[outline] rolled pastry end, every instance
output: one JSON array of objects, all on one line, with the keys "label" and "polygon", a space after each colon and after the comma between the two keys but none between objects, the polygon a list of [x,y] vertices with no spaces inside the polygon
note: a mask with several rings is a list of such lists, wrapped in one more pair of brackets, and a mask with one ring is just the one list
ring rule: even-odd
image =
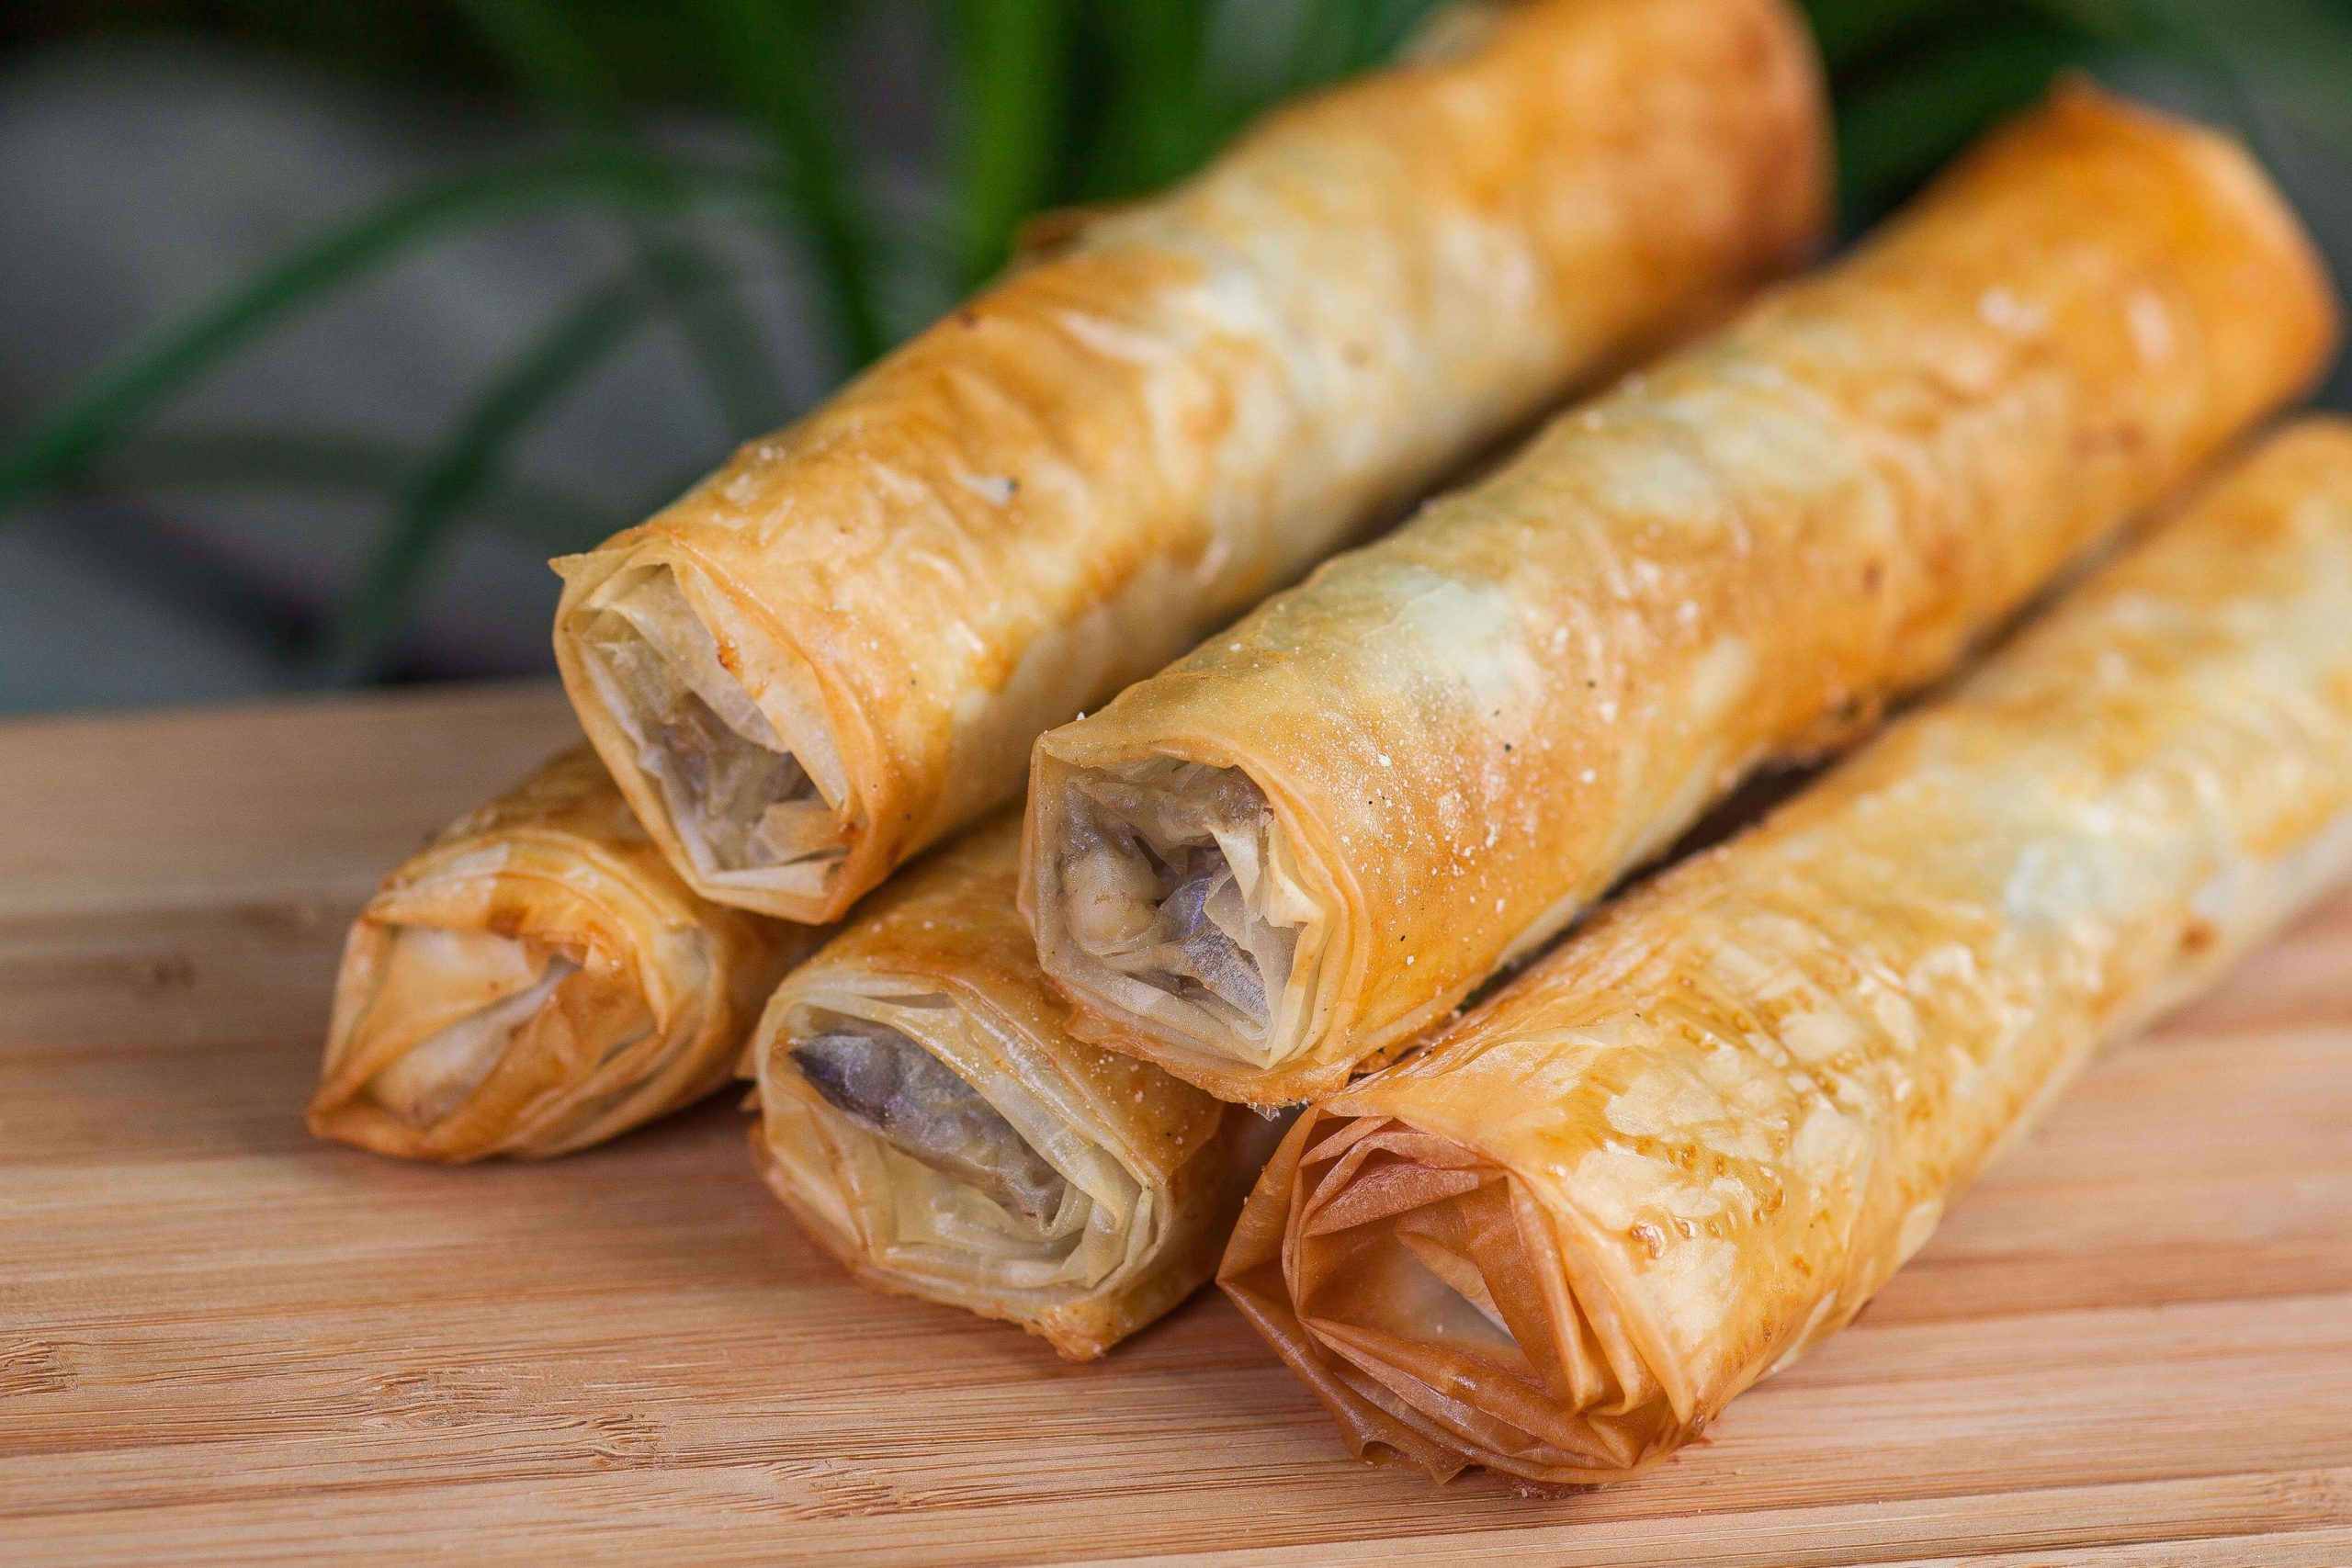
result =
[{"label": "rolled pastry end", "polygon": [[1269,1089],[1267,1077],[1291,1062],[1311,1039],[1324,978],[1333,968],[1325,935],[1336,927],[1265,791],[1243,771],[1162,756],[1114,766],[1076,766],[1039,751],[1022,894],[1044,970],[1075,1004],[1074,1032],[1125,1050],[1141,1037],[1153,1062],[1227,1100],[1272,1103],[1306,1095]]},{"label": "rolled pastry end", "polygon": [[[921,1166],[921,1186],[935,1195],[967,1188],[1045,1235],[1054,1234],[1071,1205],[1072,1187],[975,1087],[903,1032],[860,1019],[834,1018],[787,1050],[789,1068],[836,1113]],[[916,1000],[940,1006],[944,998],[922,998]]]},{"label": "rolled pastry end", "polygon": [[700,1097],[724,1079],[729,1060],[706,1048],[705,1035],[725,1024],[709,996],[714,965],[695,937],[661,920],[637,921],[681,945],[660,955],[634,953],[623,936],[631,920],[548,883],[456,871],[446,878],[424,877],[379,897],[354,926],[341,966],[324,1075],[307,1113],[314,1134],[394,1156],[455,1163],[498,1156],[545,1157],[582,1148]]},{"label": "rolled pastry end", "polygon": [[861,819],[814,673],[763,638],[772,668],[753,669],[740,651],[750,640],[734,635],[724,597],[695,568],[653,549],[622,547],[556,561],[568,581],[555,640],[568,691],[589,735],[650,832],[703,897],[788,919],[816,924],[838,917],[842,875]]},{"label": "rolled pastry end", "polygon": [[1601,1269],[1588,1269],[1512,1175],[1464,1145],[1385,1115],[1351,1117],[1310,1110],[1293,1129],[1260,1179],[1220,1268],[1219,1284],[1333,1415],[1358,1458],[1413,1461],[1442,1481],[1476,1463],[1543,1485],[1587,1485],[1634,1476],[1693,1437],[1704,1423],[1684,1392],[1663,1387],[1640,1347],[1644,1328],[1618,1310]]},{"label": "rolled pastry end", "polygon": [[1020,1325],[1073,1360],[1091,1359],[1169,1309],[1208,1278],[1228,1217],[1257,1163],[1234,1158],[1232,1125],[1211,1136],[1172,1181],[1155,1179],[1086,1113],[1092,1087],[1046,1054],[1022,1047],[1009,1020],[989,1018],[985,1003],[886,977],[865,976],[869,987],[788,987],[776,998],[754,1036],[749,1069],[757,1077],[763,1122],[753,1136],[769,1183],[789,1209],[862,1282]]}]

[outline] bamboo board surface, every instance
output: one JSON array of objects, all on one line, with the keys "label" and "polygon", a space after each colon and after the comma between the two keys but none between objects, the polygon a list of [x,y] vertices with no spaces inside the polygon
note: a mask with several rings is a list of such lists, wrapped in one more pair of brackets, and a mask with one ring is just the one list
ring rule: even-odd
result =
[{"label": "bamboo board surface", "polygon": [[1635,1564],[2352,1564],[2352,889],[2340,893],[2189,1012],[2105,1057],[2033,1138],[1975,1189],[1851,1330],[1738,1402],[1701,1443],[1642,1483],[1561,1498],[1527,1498],[1480,1474],[1446,1486],[1349,1461],[1321,1411],[1212,1292],[1092,1367],[1068,1367],[1016,1331],[857,1290],[793,1230],[752,1171],[740,1111],[717,1102],[593,1154],[547,1166],[423,1169],[311,1142],[301,1126],[343,923],[392,860],[576,733],[551,688],[511,687],[170,716],[0,725],[0,1562],[246,1562],[264,1560],[1071,1561]]}]

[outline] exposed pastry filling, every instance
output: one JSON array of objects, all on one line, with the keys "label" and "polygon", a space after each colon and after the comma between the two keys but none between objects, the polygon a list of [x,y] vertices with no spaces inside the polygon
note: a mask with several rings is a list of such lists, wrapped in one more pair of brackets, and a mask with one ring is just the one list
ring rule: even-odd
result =
[{"label": "exposed pastry filling", "polygon": [[899,1032],[861,1020],[844,1020],[793,1048],[791,1057],[806,1080],[834,1108],[932,1169],[982,1191],[1035,1224],[1046,1224],[1066,1196],[1068,1183],[969,1083]]},{"label": "exposed pastry filling", "polygon": [[1090,995],[1147,1019],[1211,1054],[1261,1065],[1280,1059],[1285,1003],[1290,1002],[1302,930],[1315,917],[1315,907],[1274,863],[1274,818],[1263,792],[1240,771],[1157,759],[1130,773],[1080,772],[1064,780],[1040,932],[1047,968]]},{"label": "exposed pastry filling", "polygon": [[700,872],[707,875],[828,863],[843,853],[837,815],[807,768],[721,659],[718,642],[692,607],[669,568],[626,572],[600,593],[582,623],[580,643],[608,705],[631,738],[639,767],[656,782],[675,829]]},{"label": "exposed pastry filling", "polygon": [[1104,1287],[1150,1254],[1168,1221],[1160,1204],[1085,1122],[1068,1113],[1086,1091],[1039,1072],[1044,1065],[944,996],[892,992],[796,1008],[786,1028],[758,1054],[772,1178],[818,1211],[819,1221],[887,1269],[954,1298],[1001,1304],[1006,1292],[1022,1292],[1042,1308]]},{"label": "exposed pastry filling", "polygon": [[[413,1127],[427,1130],[457,1107],[489,1077],[519,1031],[528,1025],[577,965],[560,953],[536,953],[523,942],[484,931],[401,925],[393,929],[380,983],[355,1032],[352,1050],[364,1054],[389,1048],[396,1053],[366,1084],[366,1097]],[[381,1038],[385,1030],[399,1030],[413,1037],[404,1047]]]}]

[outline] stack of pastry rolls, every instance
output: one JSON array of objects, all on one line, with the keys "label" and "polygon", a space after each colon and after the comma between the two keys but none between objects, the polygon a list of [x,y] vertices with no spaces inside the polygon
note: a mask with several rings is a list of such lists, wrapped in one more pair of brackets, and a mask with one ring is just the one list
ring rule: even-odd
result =
[{"label": "stack of pastry rolls", "polygon": [[1860,247],[1559,416],[1496,471],[1283,589],[1548,402],[1725,307],[1813,242],[1823,216],[1821,105],[1801,26],[1777,0],[1529,0],[1459,7],[1398,67],[1275,114],[1185,187],[1085,226],[642,525],[565,561],[556,651],[595,755],[568,757],[398,870],[353,932],[313,1125],[382,1152],[448,1159],[579,1149],[700,1096],[735,1065],[757,1084],[753,1153],[783,1204],[862,1282],[1020,1324],[1075,1359],[1099,1355],[1220,1271],[1234,1300],[1338,1416],[1357,1451],[1559,1483],[1628,1475],[1690,1437],[1751,1381],[1844,1323],[2092,1046],[2210,975],[2351,854],[2352,434],[2314,427],[2283,439],[1974,675],[1732,845],[1664,873],[1455,1022],[1471,990],[1539,952],[1758,767],[1848,745],[2313,381],[2335,340],[2335,300],[2296,220],[2234,143],[2080,87],[1999,131]]},{"label": "stack of pastry rolls", "polygon": [[795,920],[832,920],[915,852],[1019,795],[1035,737],[1149,672],[1582,382],[1789,266],[1817,243],[1826,215],[1824,113],[1804,26],[1782,0],[1536,0],[1459,7],[1402,64],[1280,108],[1194,178],[1162,197],[1103,215],[899,349],[795,427],[753,444],[669,509],[587,554],[563,559],[556,651],[581,721],[646,825],[698,893]]},{"label": "stack of pastry rolls", "polygon": [[[602,675],[619,581],[648,581],[643,562],[831,562],[832,541],[795,542],[841,508],[836,461],[876,449],[830,432],[869,417],[875,398],[932,411],[936,395],[912,350],[779,450],[752,450],[713,483],[772,498],[752,514],[712,506],[709,489],[567,570],[566,676],[605,753],[713,893],[740,885],[760,908],[831,909],[906,853],[1012,795],[1036,732],[1124,684],[1351,534],[1404,493],[1598,366],[1724,299],[1812,243],[1823,216],[1820,104],[1801,25],[1779,4],[1740,0],[1552,1],[1462,12],[1414,63],[1279,117],[1153,210],[1120,218],[978,306],[978,326],[1035,344],[1036,313],[1085,278],[1096,308],[1151,323],[1204,356],[1171,378],[1150,344],[1057,343],[989,405],[1019,412],[1018,435],[995,448],[1023,488],[989,502],[1023,514],[1023,544],[991,571],[959,570],[956,618],[991,661],[984,702],[964,697],[963,737],[928,717],[947,696],[975,691],[971,649],[944,647],[857,530],[858,576],[807,579],[763,598],[755,643],[727,643],[729,670],[808,680],[873,616],[895,650],[876,702],[845,687],[792,708],[821,757],[843,757],[836,738],[884,713],[897,735],[791,808],[832,835],[882,815],[868,848],[753,867],[684,843],[697,796],[661,782],[673,764],[644,744],[644,695]],[[1007,816],[900,874],[776,993],[748,1050],[764,1120],[755,1143],[771,1185],[820,1242],[865,1282],[1020,1323],[1076,1359],[1096,1355],[1205,1282],[1278,1125],[1077,1034],[1016,908],[1020,824]],[[948,449],[925,499],[893,526],[960,553],[974,534],[969,454]],[[821,866],[824,896],[781,897]],[[761,743],[772,756],[795,730],[777,721]],[[1054,366],[1075,378],[1046,389],[1027,378]],[[1023,671],[1051,662],[1051,697]],[[1094,455],[1084,472],[1066,471],[1071,446]],[[1001,346],[977,367],[1002,381]]]},{"label": "stack of pastry rolls", "polygon": [[[1827,210],[1824,106],[1804,28],[1783,0],[1476,0],[1449,11],[1399,65],[1279,110],[1182,188],[1095,220],[911,341],[797,425],[751,446],[671,509],[587,555],[567,559],[555,641],[568,692],[605,766],[571,757],[396,870],[352,932],[311,1124],[323,1134],[413,1158],[560,1154],[611,1137],[713,1088],[780,975],[904,861],[1016,795],[1035,735],[1148,671],[1574,388],[1732,302],[1817,243]],[[775,1008],[752,1063],[768,1112],[764,1157],[780,1192],[865,1279],[1022,1320],[1072,1354],[1093,1354],[1206,1280],[1269,1130],[1160,1072],[1070,1039],[1013,914],[1013,827],[924,867],[851,923]],[[974,945],[936,974],[896,948],[910,902],[963,929]],[[968,1026],[893,1009],[857,988],[869,968],[974,1010]]]},{"label": "stack of pastry rolls", "polygon": [[1262,1178],[1222,1267],[1227,1292],[1334,1414],[1357,1453],[1415,1460],[1441,1476],[1475,1462],[1542,1483],[1586,1483],[1631,1476],[1698,1434],[1738,1392],[1839,1329],[1928,1237],[1956,1191],[2052,1100],[2097,1046],[2191,994],[2352,865],[2352,423],[2328,420],[2279,434],[2147,542],[2106,568],[1946,699],[1925,706],[1753,829],[1636,889],[1416,1055],[1309,1109]]},{"label": "stack of pastry rolls", "polygon": [[2333,300],[2307,239],[2254,163],[2219,136],[2077,87],[1995,135],[1849,255],[1560,419],[1487,481],[1436,501],[1388,537],[1345,557],[1036,749],[1023,891],[1047,972],[1074,998],[1077,1026],[1227,1098],[1275,1104],[1330,1092],[1423,1034],[1495,970],[1549,940],[1624,872],[1659,852],[1759,761],[1813,756],[1855,732],[1890,696],[1938,676],[2076,557],[2314,378],[2332,343]]},{"label": "stack of pastry rolls", "polygon": [[1631,1476],[1698,1433],[1743,1387],[1838,1328],[1928,1235],[1953,1193],[2059,1089],[2094,1047],[2192,990],[2352,863],[2352,432],[2298,430],[2057,610],[1954,696],[1922,712],[1747,835],[1649,883],[1406,1062],[1351,1084],[1669,841],[1757,761],[1834,746],[1887,700],[1945,671],[2071,563],[2310,383],[2334,346],[2335,303],[2301,229],[2243,152],[2211,134],[2075,87],[1990,140],[1851,256],[1557,423],[1500,472],[1317,575],[1036,750],[1022,897],[1077,1031],[1239,1101],[1314,1098],[1256,1187],[1219,1272],[1227,1292],[1367,1457],[1406,1457],[1442,1477],[1473,1462],[1545,1484]]}]

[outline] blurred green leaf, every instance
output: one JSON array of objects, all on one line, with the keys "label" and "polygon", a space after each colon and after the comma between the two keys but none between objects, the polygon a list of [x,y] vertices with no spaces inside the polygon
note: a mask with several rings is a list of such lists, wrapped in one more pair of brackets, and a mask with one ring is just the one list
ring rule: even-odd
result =
[{"label": "blurred green leaf", "polygon": [[1423,21],[1442,6],[1441,0],[1366,0],[1374,16],[1369,30],[1366,55],[1356,62],[1357,69],[1372,67],[1395,54],[1399,48],[1410,39]]},{"label": "blurred green leaf", "polygon": [[685,242],[678,220],[648,219],[636,231],[640,265],[703,376],[713,407],[735,440],[741,441],[773,429],[787,412],[790,401],[763,346],[763,334],[735,297],[725,267],[703,247]]},{"label": "blurred green leaf", "polygon": [[[1022,218],[1059,202],[1129,197],[1187,175],[1272,98],[1373,64],[1442,0],[927,0],[944,39],[950,101],[936,199],[919,209],[878,202],[842,127],[834,81],[844,27],[866,17],[859,0],[709,0],[650,8],[633,0],[455,0],[433,28],[405,20],[360,51],[390,71],[401,47],[420,51],[413,69],[480,86],[496,62],[585,143],[578,152],[434,187],[339,227],[119,359],[0,449],[0,508],[83,468],[111,483],[292,485],[399,494],[397,513],[334,637],[333,664],[346,673],[371,667],[453,528],[475,521],[514,526],[557,548],[583,543],[610,521],[578,501],[507,474],[507,456],[549,406],[653,314],[680,332],[715,405],[738,435],[773,424],[785,396],[728,268],[691,221],[709,194],[754,197],[813,265],[842,369],[854,368],[887,344],[886,283],[904,258],[935,263],[921,288],[940,295],[973,285],[1001,263]],[[1803,0],[1831,69],[1849,218],[1874,216],[1988,124],[2033,98],[2059,68],[2131,51],[2227,83],[2264,118],[2286,116],[2352,155],[2352,6],[2340,0]],[[297,432],[125,435],[134,422],[261,332],[437,234],[563,200],[602,201],[632,240],[637,269],[553,323],[455,419],[443,447],[424,457]],[[657,156],[639,138],[633,102],[709,104],[714,82],[763,135],[756,175]],[[279,31],[328,37],[299,0],[232,0],[237,16],[280,10]],[[671,476],[657,501],[677,493],[688,476]]]},{"label": "blurred green leaf", "polygon": [[956,0],[954,10],[960,129],[956,139],[962,246],[957,267],[959,285],[969,288],[1004,263],[1018,223],[1047,203],[1062,123],[1070,18],[1068,0]]},{"label": "blurred green leaf", "polygon": [[1311,86],[1356,69],[1372,50],[1373,29],[1379,18],[1371,0],[1307,0],[1295,39],[1286,85],[1294,91]]},{"label": "blurred green leaf", "polygon": [[[426,455],[392,442],[347,432],[198,426],[147,432],[112,447],[91,477],[103,487],[155,491],[313,491],[378,498],[401,491],[428,461]],[[491,477],[468,510],[469,517],[503,528],[554,554],[587,547],[616,531],[624,519],[557,487],[503,472]]]},{"label": "blurred green leaf", "polygon": [[454,0],[460,10],[516,73],[529,92],[562,121],[616,133],[625,124],[625,112],[616,88],[603,64],[559,8],[544,0]]},{"label": "blurred green leaf", "polygon": [[2029,8],[2039,13],[2049,21],[2069,28],[2085,37],[2109,43],[2143,43],[2156,41],[2164,29],[2140,0],[2029,0]]},{"label": "blurred green leaf", "polygon": [[1984,0],[1806,0],[1805,8],[1826,65],[1834,73],[1840,73],[1869,58],[1958,15],[1970,15],[1982,9]]},{"label": "blurred green leaf", "polygon": [[809,0],[697,0],[714,58],[743,107],[765,129],[775,149],[773,172],[779,215],[804,231],[813,250],[831,305],[845,367],[854,369],[878,355],[888,343],[879,301],[880,254],[869,218],[859,197],[860,179],[836,128],[838,113],[826,90],[820,57],[820,28]]},{"label": "blurred green leaf", "polygon": [[583,150],[448,181],[393,200],[300,248],[172,327],[156,333],[34,421],[0,455],[0,515],[39,488],[66,475],[127,426],[266,329],[327,298],[372,268],[408,254],[434,235],[490,218],[505,218],[555,203],[593,198],[660,206],[676,202],[688,183],[710,176],[631,154]]},{"label": "blurred green leaf", "polygon": [[1954,38],[1864,77],[1849,88],[1836,126],[1842,208],[1849,222],[1876,217],[1962,146],[1997,119],[2026,106],[2045,90],[2056,73],[2086,59],[2086,40],[2064,29],[2029,23]]},{"label": "blurred green leaf", "polygon": [[1199,0],[1111,0],[1094,8],[1112,69],[1112,80],[1087,171],[1089,196],[1121,198],[1168,184],[1193,168],[1216,143],[1221,118],[1203,89],[1202,69],[1208,8]]},{"label": "blurred green leaf", "polygon": [[2352,153],[2352,10],[2320,0],[2266,0],[2260,5],[2216,5],[2211,0],[2137,0],[2138,8],[2164,33],[2193,43],[2235,79],[2233,85],[2330,142],[2340,152]]},{"label": "blurred green leaf", "polygon": [[[1366,70],[1391,55],[1418,25],[1432,12],[1445,7],[1442,0],[1302,0],[1297,24],[1292,34],[1290,64],[1281,86],[1286,92],[1303,91]],[[1263,104],[1254,101],[1237,107],[1237,119],[1263,108]]]},{"label": "blurred green leaf", "polygon": [[348,682],[368,675],[406,611],[431,560],[462,514],[495,479],[508,451],[537,418],[575,385],[587,370],[619,344],[661,302],[659,293],[640,273],[633,273],[573,307],[498,376],[460,418],[442,448],[410,483],[397,514],[334,629],[322,663],[328,680]]},{"label": "blurred green leaf", "polygon": [[[639,258],[702,374],[719,416],[739,441],[766,429],[781,417],[787,401],[754,322],[740,309],[729,290],[709,286],[722,272],[706,250],[691,242],[677,219],[628,209],[620,214]],[[635,147],[625,104],[604,65],[562,10],[549,0],[457,0],[474,24],[537,98],[594,144],[618,151]]]}]

